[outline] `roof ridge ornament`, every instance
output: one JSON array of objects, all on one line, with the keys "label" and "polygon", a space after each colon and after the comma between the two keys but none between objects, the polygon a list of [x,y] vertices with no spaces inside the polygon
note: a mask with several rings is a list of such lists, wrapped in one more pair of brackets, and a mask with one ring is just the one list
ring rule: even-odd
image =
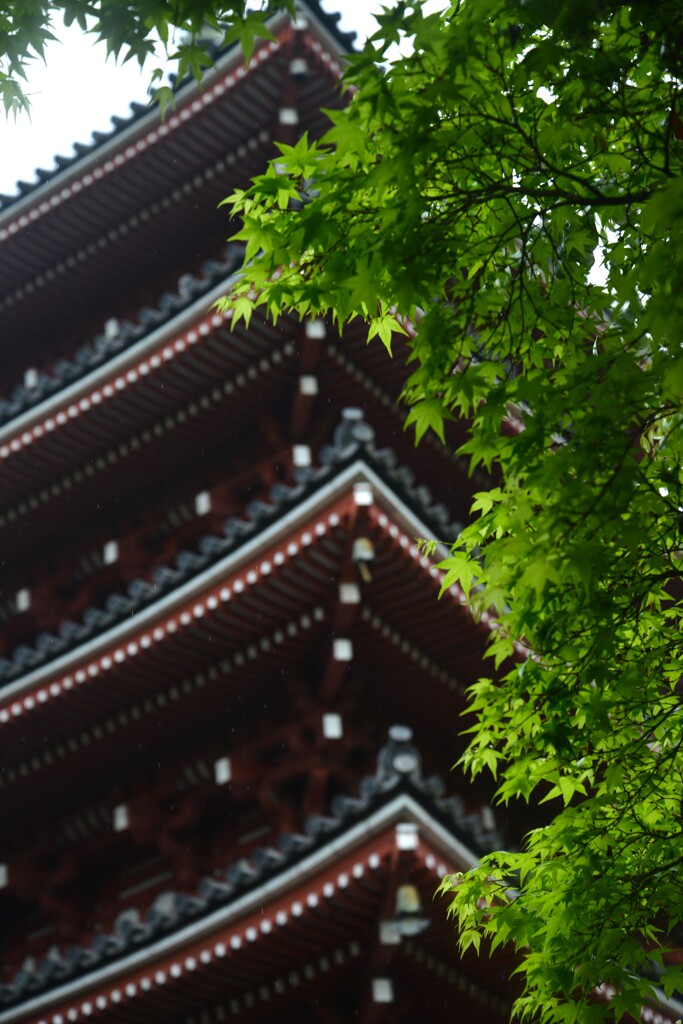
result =
[{"label": "roof ridge ornament", "polygon": [[424,785],[421,757],[413,742],[413,732],[411,728],[405,725],[395,724],[388,729],[388,742],[380,751],[378,755],[375,781],[383,788],[395,785],[398,778],[406,777],[418,785]]},{"label": "roof ridge ornament", "polygon": [[360,445],[373,443],[375,435],[374,429],[367,422],[364,417],[364,411],[357,407],[347,407],[342,410],[341,420],[335,430],[334,437],[334,446],[338,449],[343,450],[353,445]]}]

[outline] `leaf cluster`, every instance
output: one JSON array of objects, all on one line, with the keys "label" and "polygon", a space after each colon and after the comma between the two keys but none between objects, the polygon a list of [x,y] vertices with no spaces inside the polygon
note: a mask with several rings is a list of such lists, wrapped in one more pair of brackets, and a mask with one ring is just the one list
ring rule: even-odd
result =
[{"label": "leaf cluster", "polygon": [[[34,59],[44,59],[46,44],[55,37],[52,30],[56,18],[62,17],[67,26],[74,23],[106,45],[107,53],[124,61],[134,59],[141,65],[156,54],[159,40],[167,58],[173,61],[178,80],[192,74],[197,80],[212,63],[216,48],[234,42],[240,43],[248,62],[257,37],[271,38],[265,22],[276,10],[293,10],[295,0],[264,0],[257,11],[249,9],[248,0],[174,0],[171,4],[163,0],[5,0],[0,7],[0,100],[7,115],[31,108],[24,86],[30,64]],[[172,90],[165,85],[154,93],[164,108],[172,99]],[[152,74],[152,81],[159,81],[164,75],[159,67]]]}]

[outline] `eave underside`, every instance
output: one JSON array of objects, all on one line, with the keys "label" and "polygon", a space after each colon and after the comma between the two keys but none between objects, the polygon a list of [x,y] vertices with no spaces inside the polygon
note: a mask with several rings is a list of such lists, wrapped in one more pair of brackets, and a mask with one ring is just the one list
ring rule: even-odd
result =
[{"label": "eave underside", "polygon": [[[115,971],[73,985],[22,1009],[0,1014],[2,1024],[19,1020],[37,1024],[96,1019],[103,1022],[158,1021],[160,1013],[169,1023],[220,1019],[235,1015],[247,1020],[295,1019],[283,1013],[303,1013],[302,1019],[325,1022],[413,1021],[420,1007],[428,1007],[436,1021],[449,1021],[458,1007],[486,1024],[506,1019],[512,989],[507,978],[513,963],[503,958],[490,961],[468,957],[459,962],[453,953],[455,938],[442,904],[433,904],[432,895],[442,873],[465,866],[441,828],[434,833],[429,817],[418,812],[419,845],[409,852],[401,850],[393,822],[417,819],[400,801],[396,812],[385,812],[385,826],[369,825],[375,836],[360,842],[343,840],[300,864],[299,880],[275,879],[248,899],[250,909],[227,911],[225,923],[186,931],[185,936],[165,941]],[[380,922],[394,913],[396,885],[408,881],[418,887],[429,922],[427,929],[413,939],[380,943]]]}]

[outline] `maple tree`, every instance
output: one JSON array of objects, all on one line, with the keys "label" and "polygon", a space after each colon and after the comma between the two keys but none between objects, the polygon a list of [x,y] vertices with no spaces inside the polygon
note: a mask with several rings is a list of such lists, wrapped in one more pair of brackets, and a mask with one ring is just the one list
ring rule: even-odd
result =
[{"label": "maple tree", "polygon": [[[681,401],[683,394],[683,123],[681,119],[683,41],[678,0],[657,3],[572,0],[466,0],[432,15],[421,4],[402,2],[382,15],[378,32],[351,62],[346,82],[356,93],[322,140],[287,146],[263,175],[229,199],[248,250],[244,279],[222,305],[240,318],[261,305],[275,318],[284,310],[334,317],[340,326],[358,316],[387,347],[409,320],[418,327],[409,343],[413,370],[403,393],[417,440],[430,428],[444,439],[444,421],[461,416],[472,425],[461,454],[498,477],[496,485],[475,496],[472,521],[454,542],[444,584],[461,583],[475,614],[493,610],[498,623],[489,649],[500,678],[482,680],[471,689],[469,710],[476,716],[463,766],[495,775],[499,800],[547,801],[550,823],[531,832],[522,851],[494,853],[462,877],[446,879],[462,947],[511,943],[520,953],[525,988],[514,1009],[522,1019],[588,1022],[634,1014],[654,996],[674,997],[683,976],[664,948],[683,922],[683,814],[681,591],[683,508]],[[390,46],[409,40],[409,54],[392,60]]]}]

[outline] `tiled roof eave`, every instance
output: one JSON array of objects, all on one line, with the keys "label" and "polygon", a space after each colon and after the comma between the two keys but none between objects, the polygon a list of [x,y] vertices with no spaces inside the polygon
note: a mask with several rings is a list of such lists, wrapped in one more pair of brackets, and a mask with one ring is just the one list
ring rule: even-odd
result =
[{"label": "tiled roof eave", "polygon": [[[353,485],[359,482],[368,483],[387,510],[391,510],[392,516],[410,536],[431,536],[435,529],[413,511],[361,456],[319,486],[298,504],[277,517],[262,530],[238,547],[143,609],[89,640],[4,686],[0,694],[4,707],[20,699],[42,684],[71,669],[74,665],[99,656],[178,609],[193,602],[206,591],[217,586],[228,575],[234,573],[268,547],[276,544],[325,508],[352,491]],[[445,550],[437,552],[438,557],[445,557]]]},{"label": "tiled roof eave", "polygon": [[[41,203],[57,190],[67,187],[87,174],[98,164],[130,145],[134,140],[152,130],[159,122],[159,109],[156,103],[143,114],[135,116],[120,130],[115,129],[110,137],[101,143],[94,143],[87,153],[55,172],[0,211],[0,231],[8,224],[20,217],[37,204]],[[242,57],[239,47],[230,47],[216,62],[200,82],[191,79],[181,84],[175,94],[176,102],[183,105],[190,102],[212,85],[214,81],[240,65]],[[285,27],[289,19],[286,13],[280,12],[268,24],[273,34]]]},{"label": "tiled roof eave", "polygon": [[[0,201],[0,239],[8,225],[25,216],[31,209],[44,202],[59,190],[67,189],[88,174],[99,164],[123,150],[155,128],[159,122],[159,109],[157,103],[146,110],[142,108],[120,127],[115,127],[109,137],[91,144],[80,144],[79,149],[87,151],[73,158],[61,158],[64,166],[44,173],[43,180],[29,185],[25,192],[15,197],[6,197],[5,208]],[[219,78],[242,65],[241,48],[233,46],[219,55],[213,67],[207,71],[200,83],[192,78],[183,82],[177,88],[176,99],[179,106],[186,106],[210,89]],[[333,18],[321,9],[317,13],[306,4],[306,18],[313,33],[332,59],[340,60],[348,50],[343,43],[351,45],[350,34],[341,32],[337,37],[327,23]],[[290,20],[287,12],[278,12],[267,24],[274,36],[285,29]]]},{"label": "tiled roof eave", "polygon": [[85,398],[90,398],[95,391],[117,376],[125,373],[148,355],[163,347],[169,338],[193,326],[206,315],[215,301],[227,292],[240,273],[230,273],[197,298],[190,305],[122,351],[97,367],[9,421],[0,427],[0,445],[9,445],[12,440],[32,431],[34,427],[60,410]]},{"label": "tiled roof eave", "polygon": [[421,799],[403,787],[396,793],[390,794],[361,818],[335,832],[314,850],[296,858],[273,876],[224,906],[196,921],[181,927],[150,945],[0,1013],[0,1024],[9,1024],[43,1013],[50,1007],[79,997],[83,993],[114,982],[120,977],[128,975],[175,955],[189,945],[197,943],[254,912],[262,909],[293,890],[298,890],[359,848],[368,846],[382,837],[399,821],[415,823],[420,831],[420,840],[446,861],[451,869],[467,869],[477,863],[478,856],[448,828],[427,806],[429,798]]},{"label": "tiled roof eave", "polygon": [[305,6],[305,17],[314,29],[315,33],[331,54],[338,59],[342,59],[353,50],[356,32],[340,32],[336,25],[341,16],[337,14],[331,14],[321,9],[319,0],[314,0],[317,11],[312,8],[310,0],[300,0],[299,5],[302,11]]}]

